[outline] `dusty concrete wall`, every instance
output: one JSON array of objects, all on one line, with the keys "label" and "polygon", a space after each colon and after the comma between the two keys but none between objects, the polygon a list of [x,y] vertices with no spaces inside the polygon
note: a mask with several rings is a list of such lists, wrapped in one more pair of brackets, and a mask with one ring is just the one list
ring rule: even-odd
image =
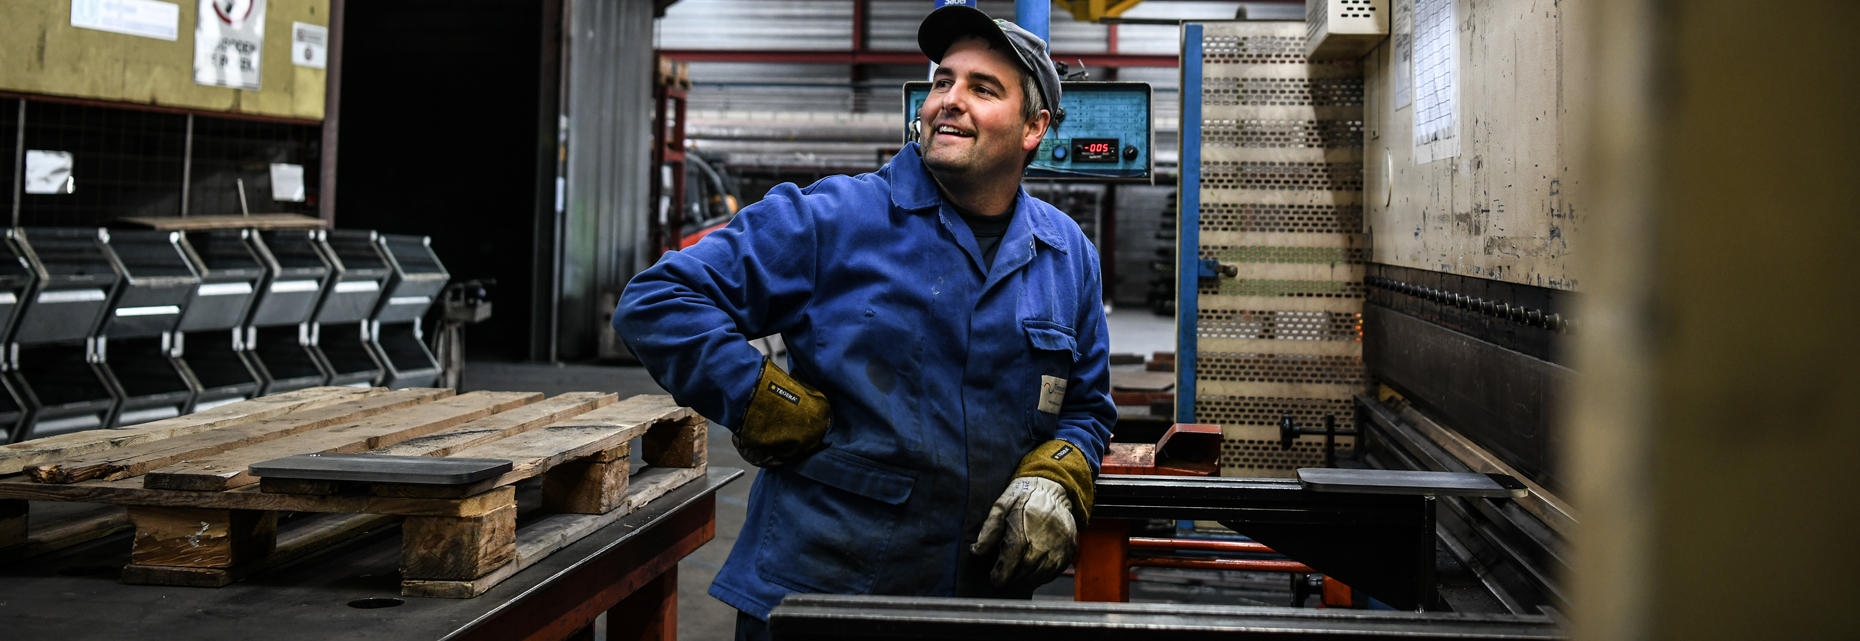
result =
[{"label": "dusty concrete wall", "polygon": [[[1588,0],[1509,2],[1456,0],[1454,29],[1458,54],[1457,84],[1458,156],[1429,161],[1415,152],[1414,105],[1396,106],[1396,74],[1410,71],[1395,60],[1396,38],[1389,39],[1365,58],[1365,223],[1374,262],[1571,290],[1580,289],[1570,266],[1583,249],[1585,206],[1572,152],[1578,123],[1573,113],[1581,86],[1588,82],[1585,67],[1571,63],[1584,45],[1583,25],[1572,23],[1572,8]],[[1416,0],[1394,0],[1394,4],[1414,5]]]},{"label": "dusty concrete wall", "polygon": [[194,38],[196,2],[180,0],[177,40],[170,41],[71,26],[71,0],[0,0],[0,88],[8,91],[312,120],[324,118],[325,70],[293,65],[291,61],[291,24],[297,22],[328,26],[328,0],[268,0],[259,91],[197,85],[193,79]]}]

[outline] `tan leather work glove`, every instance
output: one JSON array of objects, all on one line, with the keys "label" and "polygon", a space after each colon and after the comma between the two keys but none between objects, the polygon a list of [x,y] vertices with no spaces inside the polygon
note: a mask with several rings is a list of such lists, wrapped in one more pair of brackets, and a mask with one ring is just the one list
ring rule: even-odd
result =
[{"label": "tan leather work glove", "polygon": [[989,579],[995,585],[1043,585],[1063,572],[1076,550],[1077,531],[1088,519],[1094,488],[1089,464],[1076,445],[1055,438],[1024,457],[1014,479],[993,506],[971,551],[978,555],[986,554],[999,544],[1000,549]]},{"label": "tan leather work glove", "polygon": [[800,459],[818,450],[830,423],[830,406],[821,392],[797,380],[764,357],[763,367],[749,402],[742,427],[732,437],[733,444],[746,461],[759,467],[777,467]]}]

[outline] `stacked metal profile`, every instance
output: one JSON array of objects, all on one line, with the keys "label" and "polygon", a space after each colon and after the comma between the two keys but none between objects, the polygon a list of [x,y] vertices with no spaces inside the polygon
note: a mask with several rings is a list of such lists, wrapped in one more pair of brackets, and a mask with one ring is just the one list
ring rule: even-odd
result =
[{"label": "stacked metal profile", "polygon": [[[1346,428],[1356,421],[1352,396],[1365,386],[1361,337],[1365,268],[1362,226],[1363,132],[1363,67],[1353,62],[1309,62],[1303,57],[1305,26],[1296,22],[1212,22],[1184,32],[1183,122],[1200,124],[1184,128],[1177,260],[1183,261],[1178,321],[1182,370],[1177,420],[1223,426],[1223,476],[1290,477],[1298,467],[1323,466],[1322,437],[1303,437],[1288,451],[1278,445],[1278,423],[1286,412],[1303,427],[1315,427],[1330,413]],[[1231,265],[1234,275],[1207,277]],[[1354,447],[1353,439],[1343,438],[1339,449]]]}]

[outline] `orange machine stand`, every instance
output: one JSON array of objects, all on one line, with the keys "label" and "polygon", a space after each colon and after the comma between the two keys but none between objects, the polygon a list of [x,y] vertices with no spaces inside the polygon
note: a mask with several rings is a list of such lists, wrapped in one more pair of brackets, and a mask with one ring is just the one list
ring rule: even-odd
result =
[{"label": "orange machine stand", "polygon": [[1129,548],[1129,522],[1121,519],[1093,519],[1080,534],[1075,566],[1075,602],[1129,602],[1128,566]]}]

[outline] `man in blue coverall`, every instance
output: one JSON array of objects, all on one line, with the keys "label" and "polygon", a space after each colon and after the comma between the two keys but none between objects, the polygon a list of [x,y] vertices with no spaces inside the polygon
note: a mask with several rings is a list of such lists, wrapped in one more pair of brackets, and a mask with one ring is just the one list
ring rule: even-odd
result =
[{"label": "man in blue coverall", "polygon": [[[1025,598],[1068,566],[1091,505],[1094,477],[1115,420],[1107,370],[1107,342],[1097,250],[1067,216],[1020,189],[1020,177],[1049,126],[1062,117],[1059,79],[1043,41],[1009,22],[992,20],[976,9],[956,6],[937,9],[919,26],[920,49],[939,65],[916,124],[918,137],[875,174],[829,177],[803,189],[785,183],[688,250],[668,254],[628,284],[613,320],[617,332],[675,399],[730,429],[745,459],[765,469],[752,488],[745,526],[709,593],[738,609],[738,638],[765,638],[768,612],[790,592]],[[779,332],[792,355],[788,373],[768,361],[747,341]]]}]

